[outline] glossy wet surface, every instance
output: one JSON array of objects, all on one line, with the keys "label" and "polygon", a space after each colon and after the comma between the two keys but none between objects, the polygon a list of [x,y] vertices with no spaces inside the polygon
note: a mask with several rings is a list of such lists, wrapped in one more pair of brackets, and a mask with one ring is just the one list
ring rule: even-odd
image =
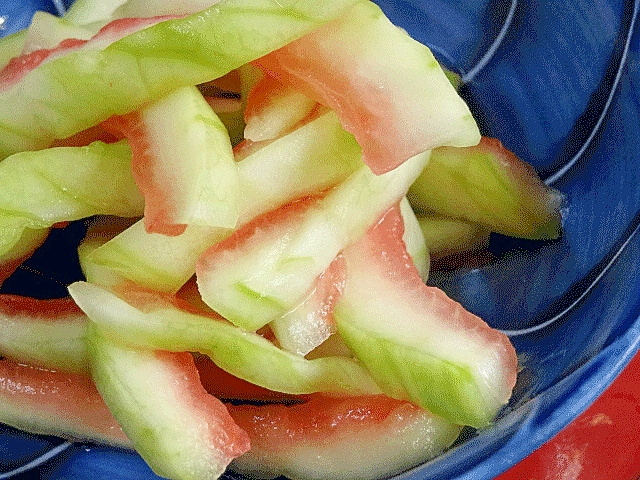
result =
[{"label": "glossy wet surface", "polygon": [[[434,273],[430,281],[512,338],[524,367],[512,401],[496,425],[478,435],[470,432],[467,439],[445,455],[400,478],[490,478],[517,462],[554,434],[586,407],[611,381],[640,347],[640,194],[640,89],[640,39],[636,22],[640,0],[560,0],[553,2],[470,0],[462,3],[448,0],[383,0],[378,2],[392,19],[432,48],[437,57],[466,81],[461,92],[474,112],[485,135],[494,136],[536,168],[544,180],[565,195],[563,238],[553,243],[521,241],[493,236],[490,247],[499,260],[480,268]],[[136,454],[100,447],[68,444],[56,439],[34,437],[0,426],[0,479],[11,478],[52,478],[156,478]],[[52,235],[45,248],[6,282],[2,291],[20,292],[35,296],[65,295],[65,285],[79,277],[79,270],[58,269],[74,256],[73,246],[83,234],[82,225],[76,224]],[[19,0],[1,14],[5,34],[27,23],[29,16],[17,14],[45,4],[34,0]],[[56,13],[56,5],[48,3],[48,10]]]}]

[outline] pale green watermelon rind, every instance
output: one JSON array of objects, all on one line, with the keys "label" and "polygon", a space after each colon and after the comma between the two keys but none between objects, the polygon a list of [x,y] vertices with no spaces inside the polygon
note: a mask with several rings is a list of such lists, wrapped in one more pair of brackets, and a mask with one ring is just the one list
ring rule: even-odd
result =
[{"label": "pale green watermelon rind", "polygon": [[241,345],[238,341],[238,337],[234,335],[229,338],[221,337],[222,342],[209,341],[200,350],[211,358],[219,367],[236,376],[259,386],[275,391],[292,394],[307,394],[321,392],[343,395],[358,395],[379,393],[380,389],[365,370],[354,359],[331,357],[306,360],[302,357],[279,349],[269,342],[268,344],[257,338],[244,338]]},{"label": "pale green watermelon rind", "polygon": [[33,152],[23,152],[15,154],[0,164],[0,183],[4,186],[0,192],[0,215],[7,217],[15,216],[21,222],[28,219],[24,227],[35,228],[47,228],[58,222],[75,220],[98,214],[108,214],[126,217],[141,216],[144,202],[131,176],[131,152],[126,142],[107,144],[95,142],[85,147],[59,147]]},{"label": "pale green watermelon rind", "polygon": [[31,222],[28,218],[6,216],[0,215],[0,265],[19,260],[30,253],[43,243],[47,237],[49,232],[49,228],[28,228]]},{"label": "pale green watermelon rind", "polygon": [[0,355],[24,363],[54,370],[77,373],[88,373],[89,363],[85,343],[85,338],[86,319],[84,315],[70,315],[64,320],[57,319],[55,322],[16,318],[0,314]]},{"label": "pale green watermelon rind", "polygon": [[114,287],[123,283],[127,280],[118,274],[113,270],[105,267],[89,260],[89,257],[92,252],[103,245],[110,240],[109,236],[90,238],[86,237],[80,243],[77,250],[80,267],[85,278],[89,282],[107,287]]},{"label": "pale green watermelon rind", "polygon": [[235,228],[238,219],[239,189],[238,171],[226,127],[196,87],[181,87],[142,109],[139,116],[143,139],[136,138],[139,131],[136,126],[125,128],[125,134],[130,135],[134,153],[133,164],[136,181],[146,199],[145,212],[146,225],[151,228],[160,228],[176,225],[195,225],[228,228]]},{"label": "pale green watermelon rind", "polygon": [[242,65],[284,45],[332,19],[354,4],[356,0],[332,0],[321,4],[304,0],[296,2],[274,2],[270,0],[245,0],[238,2],[224,0],[209,9],[187,17],[162,22],[122,38],[102,50],[85,48],[45,62],[24,76],[19,83],[0,92],[0,102],[13,108],[0,110],[0,159],[19,151],[39,149],[47,146],[55,139],[65,138],[100,122],[115,114],[127,113],[182,86],[199,84],[217,78]]},{"label": "pale green watermelon rind", "polygon": [[375,332],[367,332],[361,321],[356,325],[345,319],[352,319],[359,314],[357,309],[350,309],[340,301],[336,307],[335,314],[339,333],[361,362],[373,376],[384,393],[393,398],[410,400],[420,406],[457,424],[468,425],[478,428],[489,425],[495,413],[483,403],[482,397],[470,369],[428,354],[423,350],[383,338]]},{"label": "pale green watermelon rind", "polygon": [[242,195],[240,199],[241,204],[240,224],[246,223],[258,215],[275,209],[291,200],[307,195],[312,195],[338,184],[364,165],[361,159],[361,149],[354,137],[343,129],[335,113],[329,112],[315,119],[286,135],[266,144],[238,163]]},{"label": "pale green watermelon rind", "polygon": [[20,55],[27,37],[27,30],[24,29],[0,39],[0,69],[2,69],[9,63],[11,59]]},{"label": "pale green watermelon rind", "polygon": [[127,3],[128,0],[75,0],[64,16],[65,21],[78,25],[84,25],[99,22],[106,23],[114,17],[114,13],[118,8]]},{"label": "pale green watermelon rind", "polygon": [[[481,225],[491,231],[513,236],[534,239],[556,239],[561,233],[561,218],[558,211],[563,197],[544,186],[532,169],[501,147],[503,151],[498,153],[490,150],[445,148],[434,150],[431,160],[409,190],[407,195],[415,210],[426,214],[434,213]],[[501,154],[511,156],[511,163],[500,157]],[[490,144],[496,140],[484,138],[483,142]]]},{"label": "pale green watermelon rind", "polygon": [[[343,130],[335,114],[329,113],[314,120],[283,137],[260,148],[237,164],[240,182],[240,208],[239,223],[244,224],[256,217],[294,199],[326,189],[340,182],[363,165],[360,148],[351,134]],[[142,220],[87,256],[87,265],[92,264],[132,281],[138,285],[173,294],[194,274],[197,259],[211,246],[226,238],[232,232],[222,229],[212,229],[190,225],[182,235],[175,237],[146,233]]]},{"label": "pale green watermelon rind", "polygon": [[298,306],[309,292],[318,276],[324,272],[342,249],[362,236],[388,208],[400,201],[427,161],[429,151],[412,158],[397,168],[383,175],[374,175],[366,165],[360,168],[297,218],[270,230],[268,234],[236,252],[217,256],[212,264],[206,256],[197,267],[198,285],[204,302],[238,326],[247,330],[255,330],[280,317]]},{"label": "pale green watermelon rind", "polygon": [[[184,233],[175,237],[146,233],[143,220],[141,220],[112,239],[87,254],[85,258],[86,269],[95,267],[104,270],[104,274],[100,274],[101,278],[108,278],[105,274],[109,271],[119,277],[130,280],[139,286],[153,289],[160,292],[169,293],[176,293],[195,272],[196,259],[212,245],[226,238],[232,232],[228,229],[205,227],[194,225],[188,226]],[[96,283],[103,283],[95,278]]]},{"label": "pale green watermelon rind", "polygon": [[460,433],[461,427],[406,402],[392,411],[388,417],[380,423],[357,425],[345,428],[338,422],[333,432],[321,437],[310,435],[308,439],[303,434],[296,440],[283,444],[253,445],[251,450],[231,463],[230,470],[244,474],[249,478],[274,478],[282,475],[288,478],[312,480],[369,480],[390,477],[433,458],[452,445]]},{"label": "pale green watermelon rind", "polygon": [[439,257],[461,251],[477,249],[483,247],[487,247],[489,243],[490,231],[486,227],[471,223],[461,220],[436,214],[429,215],[421,215],[417,218],[419,227],[423,233],[423,237],[431,253],[435,257]]},{"label": "pale green watermelon rind", "polygon": [[404,227],[403,240],[405,244],[407,252],[412,259],[421,278],[425,283],[428,278],[430,267],[430,252],[421,225],[408,200],[405,196],[400,203],[400,212],[402,216]]},{"label": "pale green watermelon rind", "polygon": [[87,340],[91,363],[92,377],[103,399],[137,451],[157,475],[178,480],[192,480],[217,479],[224,471],[228,463],[222,453],[213,448],[207,436],[207,425],[215,419],[195,418],[189,403],[193,398],[181,396],[182,391],[176,391],[173,376],[180,373],[171,371],[153,352],[125,348],[109,341],[100,335],[93,324],[87,326]]},{"label": "pale green watermelon rind", "polygon": [[178,352],[195,351],[206,354],[221,368],[238,377],[268,389],[293,394],[324,392],[347,395],[376,394],[381,392],[369,375],[356,361],[346,358],[327,358],[308,360],[280,349],[260,335],[242,330],[223,320],[194,314],[171,307],[154,307],[148,312],[142,312],[110,292],[98,286],[82,282],[78,282],[68,287],[72,297],[96,325],[101,335],[115,342],[134,347]]},{"label": "pale green watermelon rind", "polygon": [[87,28],[77,25],[55,15],[42,11],[37,11],[32,18],[30,26],[28,27],[22,54],[27,54],[39,50],[56,48],[64,39],[77,39],[88,40],[96,33],[95,29]]}]

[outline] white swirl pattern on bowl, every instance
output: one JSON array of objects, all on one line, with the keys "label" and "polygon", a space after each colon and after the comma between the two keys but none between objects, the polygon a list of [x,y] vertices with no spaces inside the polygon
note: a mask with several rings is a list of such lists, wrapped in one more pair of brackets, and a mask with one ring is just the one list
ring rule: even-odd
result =
[{"label": "white swirl pattern on bowl", "polygon": [[[501,467],[487,465],[488,458],[477,459],[478,452],[484,452],[485,457],[517,445],[527,438],[528,433],[535,434],[537,444],[528,445],[532,450],[569,422],[569,418],[554,418],[556,408],[572,404],[586,407],[613,379],[638,349],[640,337],[637,333],[640,323],[637,310],[629,306],[627,315],[632,316],[626,324],[630,326],[617,337],[612,337],[622,326],[612,333],[607,330],[596,334],[603,337],[587,347],[592,348],[606,348],[607,355],[596,355],[599,351],[592,351],[577,363],[590,359],[587,365],[579,369],[571,363],[570,375],[551,387],[533,386],[531,392],[543,395],[530,401],[526,392],[519,392],[517,400],[500,420],[500,428],[477,437],[432,463],[428,471],[436,478],[485,478],[476,476],[481,471],[494,473],[507,468],[507,463]],[[507,332],[518,337],[534,337],[537,332],[547,327],[562,328],[567,317],[580,316],[587,297],[602,295],[611,279],[621,277],[638,259],[640,225],[632,224],[594,273],[574,298],[557,314],[535,325]],[[616,63],[615,76],[611,77],[599,109],[594,118],[587,118],[590,128],[585,140],[570,159],[548,174],[546,179],[548,183],[561,183],[565,174],[571,175],[572,169],[579,168],[580,160],[599,133],[615,100],[626,66],[628,51],[633,39],[639,36],[634,31],[640,0],[619,0],[625,9],[627,22],[622,29],[623,45],[619,56],[612,60]],[[508,35],[509,26],[516,15],[517,1],[513,0],[500,28],[485,50],[474,57],[477,61],[464,71],[463,78],[468,82],[483,76],[484,70],[499,50],[502,42]],[[31,458],[18,468],[0,474],[0,480],[7,478],[29,478],[28,471],[41,468],[64,452],[72,456],[75,445],[64,442],[45,451],[35,459]],[[418,467],[400,478],[423,478],[424,467]],[[51,0],[54,10],[60,13],[63,8],[62,0]],[[561,355],[557,350],[540,360],[541,365],[554,355]],[[512,464],[524,455],[521,448],[519,454],[510,456]],[[451,470],[451,460],[454,456],[460,466]],[[440,51],[451,60],[452,56],[435,46],[434,51]],[[240,478],[235,476],[226,476],[227,480]],[[398,6],[410,3],[398,1]],[[613,296],[613,302],[621,298]]]}]

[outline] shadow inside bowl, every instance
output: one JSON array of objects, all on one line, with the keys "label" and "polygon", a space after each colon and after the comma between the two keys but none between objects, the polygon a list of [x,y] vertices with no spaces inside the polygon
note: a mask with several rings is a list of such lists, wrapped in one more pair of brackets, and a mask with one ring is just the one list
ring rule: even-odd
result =
[{"label": "shadow inside bowl", "polygon": [[[526,456],[570,422],[604,390],[637,351],[640,340],[640,298],[632,292],[640,292],[640,167],[640,41],[636,26],[640,0],[560,0],[553,2],[502,2],[495,0],[435,1],[385,0],[378,1],[390,18],[432,49],[442,62],[468,80],[461,90],[486,135],[496,136],[566,196],[562,238],[554,242],[526,242],[493,235],[490,248],[498,260],[481,267],[435,272],[429,280],[495,327],[509,333],[518,353],[522,369],[512,400],[491,428],[469,434],[447,453],[398,477],[409,479],[490,479]],[[0,480],[9,471],[52,451],[57,454],[38,467],[43,478],[156,478],[136,454],[104,447],[79,445],[62,448],[59,440],[41,438],[6,428],[0,431]],[[67,284],[81,278],[75,248],[84,234],[84,222],[77,222],[53,232],[43,247],[2,286],[1,292],[41,297],[65,297]],[[5,33],[13,31],[40,2],[23,0],[15,8]],[[56,5],[48,2],[49,11],[56,12]]]}]

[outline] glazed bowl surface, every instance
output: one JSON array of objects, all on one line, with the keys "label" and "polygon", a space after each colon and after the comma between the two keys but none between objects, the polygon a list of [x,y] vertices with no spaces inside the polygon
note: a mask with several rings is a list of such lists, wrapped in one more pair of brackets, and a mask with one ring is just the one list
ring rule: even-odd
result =
[{"label": "glazed bowl surface", "polygon": [[[640,176],[640,39],[636,26],[640,0],[558,0],[551,2],[480,0],[377,0],[390,18],[415,38],[428,45],[443,64],[462,76],[461,94],[471,107],[484,135],[496,137],[536,169],[545,182],[564,194],[562,239],[550,242],[521,241],[494,235],[489,246],[497,260],[480,267],[436,272],[428,280],[510,337],[517,350],[522,369],[512,400],[492,426],[479,432],[469,431],[445,454],[396,477],[403,479],[490,479],[522,460],[574,419],[602,393],[640,348]],[[0,425],[0,479],[63,478],[105,480],[157,478],[136,453],[88,444],[72,444],[56,438],[35,436]],[[65,296],[65,286],[81,277],[74,249],[84,233],[81,223],[53,233],[43,247],[0,290],[40,297]],[[71,0],[14,0],[0,5],[0,35],[7,35],[27,26],[35,9],[61,14]]]}]

